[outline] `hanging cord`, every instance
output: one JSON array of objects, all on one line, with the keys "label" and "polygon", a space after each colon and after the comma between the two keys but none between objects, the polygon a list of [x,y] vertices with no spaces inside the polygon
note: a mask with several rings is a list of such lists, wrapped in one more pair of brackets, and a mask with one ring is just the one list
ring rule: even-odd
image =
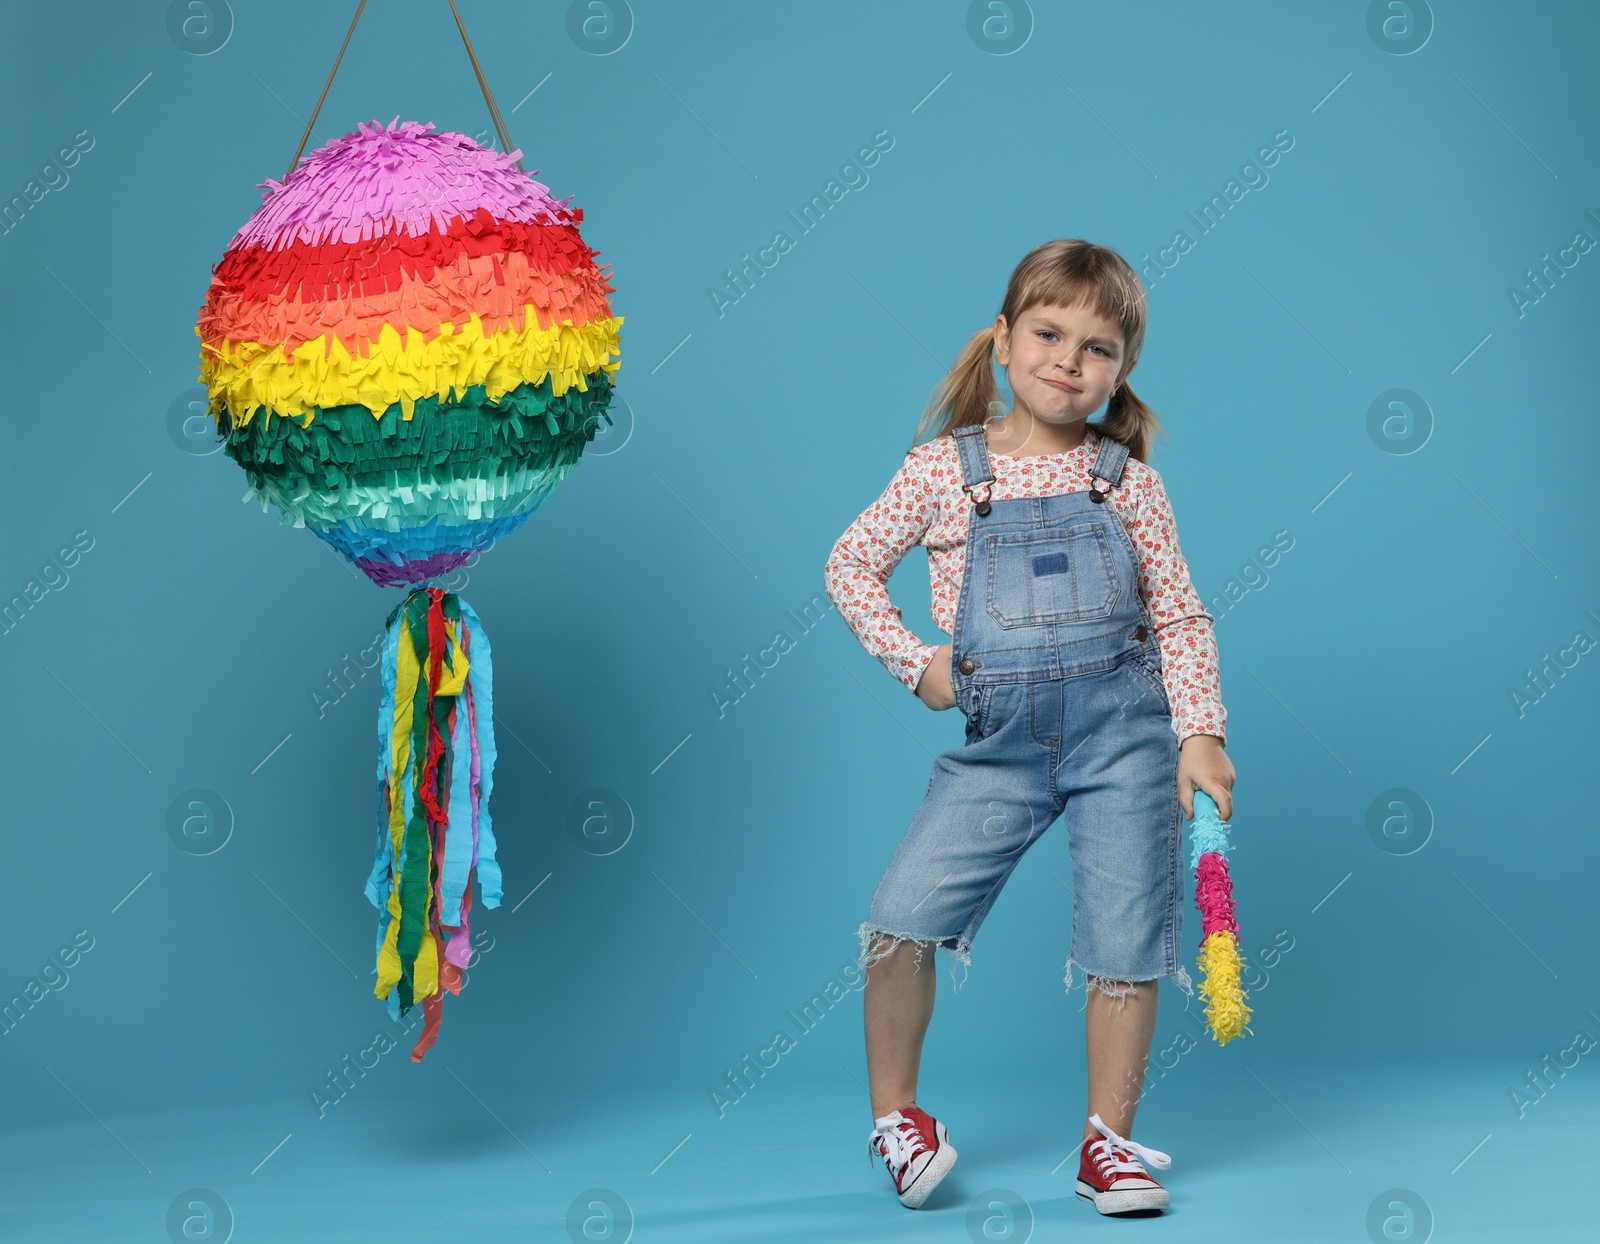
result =
[{"label": "hanging cord", "polygon": [[[504,153],[509,154],[513,149],[507,128],[477,58],[454,0],[449,0],[450,7]],[[367,1],[359,0],[354,16],[321,93],[308,121],[285,177],[285,182],[298,164],[326,96]],[[517,160],[517,168],[525,173],[522,162]]]},{"label": "hanging cord", "polygon": [[360,0],[349,28],[317,102],[308,121],[299,144],[285,175],[285,182],[297,165],[306,145],[317,117],[364,7],[366,0]]},{"label": "hanging cord", "polygon": [[[503,152],[509,155],[513,149],[508,131],[474,51],[458,9],[454,0],[449,0],[450,7],[470,60],[501,143]],[[519,159],[517,165],[519,171],[525,171]]]}]

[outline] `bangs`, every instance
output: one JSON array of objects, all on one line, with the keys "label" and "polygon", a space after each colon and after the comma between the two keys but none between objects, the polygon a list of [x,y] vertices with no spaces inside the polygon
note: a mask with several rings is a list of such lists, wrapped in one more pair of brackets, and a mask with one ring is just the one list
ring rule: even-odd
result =
[{"label": "bangs", "polygon": [[1018,267],[1016,283],[1005,301],[1015,311],[1007,317],[1011,322],[1036,306],[1048,304],[1071,308],[1083,305],[1120,327],[1128,359],[1136,357],[1142,344],[1146,320],[1145,292],[1135,273],[1123,261],[1110,262],[1105,251],[1085,246],[1045,246]]}]

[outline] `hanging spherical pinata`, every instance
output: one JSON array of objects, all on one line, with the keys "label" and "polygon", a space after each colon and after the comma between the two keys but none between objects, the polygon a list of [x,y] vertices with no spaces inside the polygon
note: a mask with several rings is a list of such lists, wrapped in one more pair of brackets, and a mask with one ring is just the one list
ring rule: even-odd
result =
[{"label": "hanging spherical pinata", "polygon": [[604,420],[620,358],[608,276],[578,233],[583,214],[519,168],[517,150],[503,155],[462,134],[397,120],[364,124],[311,153],[280,181],[268,179],[262,205],[235,235],[214,271],[195,331],[201,340],[200,374],[226,453],[246,471],[251,497],[277,509],[283,524],[308,528],[378,585],[413,588],[388,617],[383,659],[377,847],[365,893],[380,912],[375,990],[396,1020],[421,1000],[425,1023],[411,1059],[418,1062],[437,1035],[443,988],[457,993],[469,955],[470,876],[476,869],[483,905],[499,906],[502,889],[489,810],[494,755],[490,644],[469,604],[430,582],[522,526],[574,465]]}]

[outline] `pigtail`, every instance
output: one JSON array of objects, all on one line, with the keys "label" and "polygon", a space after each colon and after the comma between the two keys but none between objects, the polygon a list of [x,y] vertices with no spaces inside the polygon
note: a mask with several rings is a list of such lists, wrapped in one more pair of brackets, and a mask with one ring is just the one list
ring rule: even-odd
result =
[{"label": "pigtail", "polygon": [[935,388],[930,397],[911,444],[914,449],[928,428],[934,428],[932,439],[948,433],[955,428],[981,424],[1000,414],[1003,404],[994,374],[994,352],[995,326],[991,324],[973,334],[960,353],[955,363]]},{"label": "pigtail", "polygon": [[1150,451],[1155,434],[1166,435],[1156,415],[1134,392],[1125,379],[1108,400],[1104,414],[1098,422],[1091,425],[1102,435],[1128,446],[1130,457],[1148,465]]}]

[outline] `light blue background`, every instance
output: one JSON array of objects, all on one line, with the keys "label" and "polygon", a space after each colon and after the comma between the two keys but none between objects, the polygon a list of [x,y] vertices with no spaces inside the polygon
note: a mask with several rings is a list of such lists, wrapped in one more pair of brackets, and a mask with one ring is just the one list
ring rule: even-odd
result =
[{"label": "light blue background", "polygon": [[[929,712],[870,658],[832,611],[803,631],[787,615],[825,604],[820,571],[833,541],[880,491],[902,459],[927,394],[968,336],[994,317],[1011,268],[1031,246],[1079,235],[1114,247],[1137,266],[1183,228],[1196,246],[1152,288],[1149,337],[1133,382],[1171,438],[1151,464],[1162,473],[1196,585],[1221,605],[1230,580],[1260,585],[1216,612],[1229,755],[1237,768],[1234,866],[1248,951],[1284,932],[1294,947],[1255,996],[1255,1036],[1195,1049],[1148,1099],[1136,1136],[1251,1187],[1259,1166],[1286,1151],[1305,1156],[1300,1204],[1328,1238],[1363,1239],[1363,1214],[1382,1189],[1416,1189],[1460,1240],[1492,1230],[1491,1177],[1515,1154],[1591,1146],[1592,1059],[1518,1118],[1507,1092],[1581,1028],[1600,1039],[1594,796],[1600,652],[1585,654],[1521,717],[1509,691],[1581,630],[1600,640],[1594,417],[1600,254],[1591,252],[1520,316],[1508,291],[1600,219],[1589,6],[1442,4],[1425,48],[1394,56],[1367,35],[1365,5],[1038,5],[1028,45],[1007,57],[968,38],[962,4],[642,4],[619,52],[594,56],[566,34],[564,6],[472,0],[462,5],[513,138],[540,180],[581,208],[623,317],[618,426],[516,537],[480,560],[464,593],[495,647],[501,759],[494,801],[507,903],[473,910],[494,946],[446,1006],[439,1043],[420,1067],[396,1050],[319,1119],[310,1093],[388,1025],[370,989],[375,912],[361,894],[372,852],[377,688],[374,674],[319,717],[310,692],[372,640],[399,594],[376,590],[306,533],[240,503],[246,480],[231,460],[186,451],[169,432],[169,409],[196,381],[193,329],[211,266],[260,199],[263,178],[282,176],[351,11],[299,1],[234,3],[235,31],[220,52],[180,50],[161,3],[14,5],[5,18],[0,198],[86,129],[95,144],[0,242],[0,596],[19,593],[79,531],[93,537],[69,581],[1,636],[8,901],[0,906],[0,995],[10,997],[82,929],[94,948],[0,1040],[0,1085],[18,1154],[68,1144],[71,1161],[0,1171],[24,1238],[158,1239],[167,1205],[183,1188],[215,1188],[239,1215],[237,1238],[399,1238],[442,1222],[474,1223],[474,1239],[561,1238],[568,1201],[591,1186],[616,1189],[640,1216],[639,1238],[807,1238],[820,1231],[806,1196],[855,1195],[840,1221],[960,1239],[965,1201],[938,1218],[906,1216],[860,1160],[867,1127],[858,999],[853,993],[720,1120],[708,1095],[857,953],[855,929],[938,752],[960,742],[961,721]],[[921,1094],[1069,1152],[1082,1103],[1081,998],[1059,988],[1070,923],[1066,843],[1052,833],[1021,864],[975,947],[960,994],[942,994]],[[312,147],[367,120],[403,117],[488,135],[483,103],[444,4],[374,0],[356,31]],[[405,1214],[407,1164],[505,1159],[522,1179]],[[234,818],[231,840],[209,856],[180,852],[165,828],[181,792],[207,788]],[[1372,403],[1391,388],[1419,393],[1431,410],[1431,435],[1415,452],[1396,454],[1368,431]],[[886,129],[894,147],[809,235],[787,213]],[[582,791],[613,790],[632,809],[623,849],[581,851],[566,828]],[[1367,814],[1383,792],[1402,787],[1426,802],[1431,838],[1404,855],[1380,849]],[[1295,144],[1209,234],[1187,219],[1280,130]],[[795,247],[719,318],[709,293],[742,257],[788,227]],[[728,672],[784,630],[796,642],[720,717],[711,694]],[[365,1155],[388,1180],[381,1198],[306,1191],[351,1154]],[[918,551],[892,588],[922,638],[941,640],[927,616],[926,560]],[[811,1158],[755,1146],[811,1142],[820,1173],[747,1220],[717,1203],[758,1204]],[[1439,1076],[1432,1130],[1391,1146],[1373,1139],[1414,1124]],[[1294,543],[1263,580],[1249,563],[1281,531]],[[1180,1028],[1181,995],[1165,992],[1158,1049]],[[1185,1231],[1225,1230],[1227,1206],[1190,1214]],[[974,1169],[963,1196],[1025,1176]],[[1184,956],[1192,962],[1199,916],[1187,907]]]}]

